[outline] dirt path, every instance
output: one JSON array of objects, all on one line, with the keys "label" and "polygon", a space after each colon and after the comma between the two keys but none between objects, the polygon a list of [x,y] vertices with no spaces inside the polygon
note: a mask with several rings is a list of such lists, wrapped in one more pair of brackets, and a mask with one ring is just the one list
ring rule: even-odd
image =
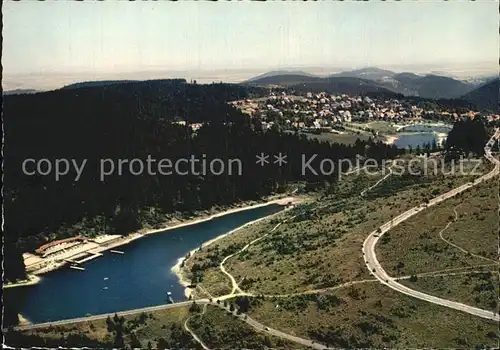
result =
[{"label": "dirt path", "polygon": [[443,233],[454,223],[458,220],[458,214],[456,210],[461,204],[459,204],[453,208],[454,215],[454,219],[453,220],[448,222],[446,226],[439,232],[439,236],[441,240],[442,240],[449,245],[461,251],[466,254],[485,260],[487,260],[492,262],[496,262],[498,261],[476,254],[475,254],[455,244],[443,237]]}]

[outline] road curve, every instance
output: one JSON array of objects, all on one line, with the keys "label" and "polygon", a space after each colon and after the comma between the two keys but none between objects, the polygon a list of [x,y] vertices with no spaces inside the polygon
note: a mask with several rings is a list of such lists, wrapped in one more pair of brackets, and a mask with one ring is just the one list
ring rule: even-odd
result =
[{"label": "road curve", "polygon": [[370,233],[363,244],[362,252],[365,256],[365,263],[371,274],[373,275],[383,284],[394,290],[409,296],[464,312],[484,318],[499,321],[500,319],[498,313],[474,307],[464,304],[444,299],[411,289],[399,283],[393,278],[386,273],[377,259],[375,251],[375,247],[379,239],[388,231],[393,227],[397,225],[429,207],[437,204],[462,192],[484,181],[492,178],[500,173],[500,162],[491,155],[491,145],[500,138],[500,130],[496,129],[495,133],[485,146],[485,157],[495,165],[493,170],[477,179],[472,183],[467,183],[438,196],[431,200],[427,203],[413,208],[403,213],[384,224],[378,229]]}]

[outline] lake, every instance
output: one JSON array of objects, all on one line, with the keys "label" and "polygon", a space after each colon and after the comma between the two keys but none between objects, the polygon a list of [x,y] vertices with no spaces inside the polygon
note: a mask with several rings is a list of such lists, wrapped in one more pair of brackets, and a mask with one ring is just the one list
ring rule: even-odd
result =
[{"label": "lake", "polygon": [[438,126],[434,125],[411,125],[406,127],[402,128],[398,134],[398,139],[395,140],[394,143],[398,148],[407,148],[411,146],[414,150],[418,146],[423,147],[427,143],[433,144],[432,143],[434,140],[438,145],[442,143],[444,137],[437,134],[443,135],[448,133],[452,127],[445,125]]},{"label": "lake", "polygon": [[134,241],[118,248],[124,255],[105,252],[103,256],[84,264],[85,271],[81,271],[65,268],[42,275],[42,280],[38,285],[4,289],[4,305],[9,308],[9,313],[15,312],[20,313],[32,323],[38,323],[127,310],[167,303],[166,292],[171,292],[174,301],[185,301],[184,289],[179,283],[176,275],[170,271],[178,259],[207,241],[249,222],[281,211],[284,207],[276,204],[272,204],[226,215],[201,223],[156,233]]}]

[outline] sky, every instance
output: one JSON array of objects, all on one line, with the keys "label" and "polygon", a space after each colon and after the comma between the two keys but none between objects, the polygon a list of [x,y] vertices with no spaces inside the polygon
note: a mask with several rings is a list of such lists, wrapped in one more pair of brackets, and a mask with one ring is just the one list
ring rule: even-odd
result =
[{"label": "sky", "polygon": [[498,66],[499,47],[498,34],[498,0],[462,1],[418,1],[386,2],[376,1],[358,2],[350,1],[290,2],[199,2],[189,1],[169,2],[133,2],[111,0],[102,2],[90,1],[39,1],[3,2],[3,47],[2,62],[5,78],[12,86],[16,79],[31,78],[32,82],[52,76],[71,79],[77,76],[100,77],[135,74],[139,72],[192,71],[213,71],[216,76],[225,71],[237,71],[241,73],[291,67],[358,68],[367,66],[394,67],[440,67],[464,70],[473,67],[494,72]]}]

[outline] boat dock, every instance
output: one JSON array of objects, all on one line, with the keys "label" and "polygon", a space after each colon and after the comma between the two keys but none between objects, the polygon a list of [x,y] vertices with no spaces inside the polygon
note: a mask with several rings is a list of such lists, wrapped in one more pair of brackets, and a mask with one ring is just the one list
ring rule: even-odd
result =
[{"label": "boat dock", "polygon": [[[102,253],[96,252],[91,252],[89,253],[81,254],[76,256],[72,258],[67,258],[62,260],[65,261],[65,262],[78,265],[88,261],[99,257],[103,255]],[[81,258],[80,261],[76,259]]]},{"label": "boat dock", "polygon": [[85,270],[85,268],[77,266],[70,266],[70,268],[83,271]]},{"label": "boat dock", "polygon": [[93,253],[92,255],[88,256],[87,257],[82,259],[78,261],[75,260],[74,262],[78,264],[81,264],[87,261],[94,259],[103,255],[102,253]]}]

